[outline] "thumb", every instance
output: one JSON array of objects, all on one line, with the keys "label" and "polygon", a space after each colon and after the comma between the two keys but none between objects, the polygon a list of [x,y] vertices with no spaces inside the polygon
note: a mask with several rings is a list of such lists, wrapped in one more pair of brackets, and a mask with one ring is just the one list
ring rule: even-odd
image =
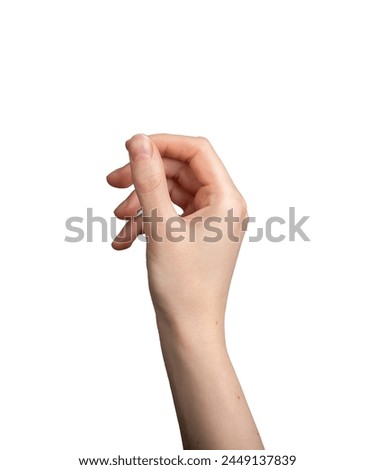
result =
[{"label": "thumb", "polygon": [[158,149],[155,144],[148,136],[141,134],[137,134],[126,142],[126,147],[129,152],[131,171],[134,186],[143,210],[144,215],[150,215],[153,210],[157,209],[157,214],[166,217],[176,216],[176,214],[170,198],[166,179],[164,166]]}]

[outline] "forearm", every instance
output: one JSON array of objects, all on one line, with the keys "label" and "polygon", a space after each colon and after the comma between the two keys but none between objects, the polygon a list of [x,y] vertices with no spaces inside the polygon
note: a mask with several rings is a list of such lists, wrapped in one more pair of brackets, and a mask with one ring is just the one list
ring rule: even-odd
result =
[{"label": "forearm", "polygon": [[224,336],[223,322],[217,321],[213,325],[205,323],[204,316],[200,325],[193,325],[188,322],[167,321],[157,316],[161,345],[172,392],[184,447],[186,449],[263,449],[262,443],[238,380],[227,353]]}]

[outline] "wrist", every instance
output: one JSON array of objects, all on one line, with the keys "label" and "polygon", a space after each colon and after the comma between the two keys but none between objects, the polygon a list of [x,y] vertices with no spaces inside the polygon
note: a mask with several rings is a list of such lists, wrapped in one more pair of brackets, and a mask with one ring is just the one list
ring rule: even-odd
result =
[{"label": "wrist", "polygon": [[178,315],[166,315],[165,312],[156,311],[156,319],[161,343],[163,350],[167,350],[178,356],[188,356],[192,358],[204,355],[211,357],[221,355],[226,355],[226,350],[224,326],[224,312],[203,312],[199,314],[190,312],[179,313]]}]

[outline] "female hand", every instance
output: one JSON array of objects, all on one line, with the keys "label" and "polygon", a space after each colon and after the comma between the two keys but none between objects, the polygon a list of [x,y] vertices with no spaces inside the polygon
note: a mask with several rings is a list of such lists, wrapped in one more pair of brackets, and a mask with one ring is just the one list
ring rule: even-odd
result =
[{"label": "female hand", "polygon": [[[147,235],[147,263],[150,291],[155,309],[163,354],[172,391],[183,442],[185,449],[263,449],[258,432],[226,350],[224,330],[224,314],[231,279],[243,236],[246,219],[246,204],[211,145],[207,139],[163,134],[151,135],[136,135],[126,143],[131,162],[110,174],[107,181],[115,187],[128,187],[133,184],[135,189],[115,211],[115,216],[129,220],[112,245],[117,250],[129,248],[139,233]],[[178,215],[172,203],[182,208],[182,215]]]},{"label": "female hand", "polygon": [[[113,243],[114,249],[124,249],[129,247],[140,232],[148,236],[147,253],[147,262],[151,295],[157,312],[178,321],[188,312],[190,318],[183,319],[195,323],[205,321],[210,325],[222,324],[224,311],[230,282],[243,236],[246,213],[245,201],[233,183],[219,158],[207,139],[172,135],[159,134],[150,136],[136,135],[126,143],[132,161],[109,175],[108,182],[115,187],[128,187],[134,183],[135,189],[115,211],[117,217],[130,219]],[[207,307],[215,307],[215,318],[206,318]],[[177,214],[172,202],[183,209],[182,217]],[[143,214],[135,217],[142,206]]]}]

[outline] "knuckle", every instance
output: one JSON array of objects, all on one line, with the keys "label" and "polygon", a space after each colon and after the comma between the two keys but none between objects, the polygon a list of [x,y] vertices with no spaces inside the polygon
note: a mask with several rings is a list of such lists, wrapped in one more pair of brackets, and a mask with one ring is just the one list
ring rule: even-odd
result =
[{"label": "knuckle", "polygon": [[240,214],[242,217],[246,217],[247,213],[247,204],[245,199],[240,195],[237,202],[238,206],[238,210]]},{"label": "knuckle", "polygon": [[206,137],[201,136],[197,136],[196,139],[197,144],[199,148],[206,148],[210,146],[211,145],[209,141]]},{"label": "knuckle", "polygon": [[245,200],[241,194],[228,194],[223,196],[220,202],[220,207],[223,212],[231,210],[235,216],[243,219],[247,217],[247,205]]},{"label": "knuckle", "polygon": [[240,193],[232,197],[231,205],[235,213],[242,219],[246,217],[247,215],[247,205],[245,200]]}]

